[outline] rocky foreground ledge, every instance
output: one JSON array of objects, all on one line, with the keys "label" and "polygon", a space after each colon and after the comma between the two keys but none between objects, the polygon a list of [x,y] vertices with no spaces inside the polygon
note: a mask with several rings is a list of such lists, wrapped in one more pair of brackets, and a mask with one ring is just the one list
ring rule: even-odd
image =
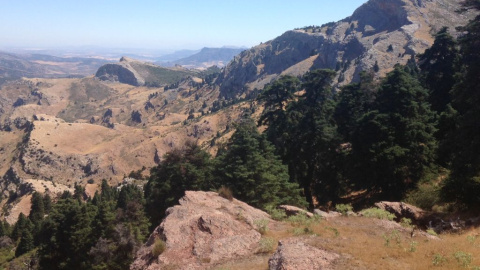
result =
[{"label": "rocky foreground ledge", "polygon": [[[266,224],[270,227],[279,226],[278,222],[272,220],[268,214],[236,199],[228,200],[213,192],[197,192],[187,191],[185,196],[179,201],[179,205],[169,208],[165,219],[153,232],[146,243],[139,251],[134,262],[131,266],[130,270],[151,269],[213,269],[219,265],[237,260],[248,259],[261,251],[261,224]],[[303,243],[301,238],[281,240],[277,251],[270,259],[269,265],[270,269],[328,269],[329,263],[340,256]],[[158,245],[160,241],[165,244],[164,251],[158,255]]]}]

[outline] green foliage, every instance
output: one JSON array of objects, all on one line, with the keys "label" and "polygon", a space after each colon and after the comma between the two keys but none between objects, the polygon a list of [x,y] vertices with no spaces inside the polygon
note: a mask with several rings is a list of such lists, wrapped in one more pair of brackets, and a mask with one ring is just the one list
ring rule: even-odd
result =
[{"label": "green foliage", "polygon": [[152,254],[154,258],[155,256],[155,258],[159,256],[165,251],[166,247],[166,245],[164,241],[158,238],[156,238],[154,244],[153,243]]},{"label": "green foliage", "polygon": [[[443,192],[444,197],[450,200],[464,203],[471,206],[476,206],[480,205],[480,154],[480,134],[479,130],[480,108],[480,85],[477,80],[480,76],[480,53],[478,49],[480,42],[480,17],[478,14],[474,19],[461,29],[465,34],[461,36],[459,41],[461,48],[462,61],[463,66],[459,71],[457,82],[453,89],[452,94],[453,98],[452,105],[453,109],[457,112],[454,129],[447,134],[450,140],[452,152],[451,173],[444,187]],[[468,0],[464,2],[465,8],[470,9],[480,10],[480,3],[475,0]]]},{"label": "green foliage", "polygon": [[367,112],[360,120],[359,126],[353,135],[352,146],[357,170],[356,174],[357,182],[371,189],[381,191],[383,197],[391,200],[400,199],[405,192],[421,179],[424,174],[434,161],[436,142],[433,136],[435,129],[434,113],[430,109],[427,99],[428,94],[420,85],[417,79],[406,72],[401,66],[397,66],[382,83],[371,111]]},{"label": "green foliage", "polygon": [[361,211],[360,214],[365,217],[381,219],[390,220],[390,221],[394,220],[395,216],[395,215],[389,212],[382,209],[376,208],[369,208]]},{"label": "green foliage", "polygon": [[257,228],[257,231],[261,233],[259,234],[265,235],[268,230],[268,228],[269,220],[265,219],[254,220],[254,224]]},{"label": "green foliage", "polygon": [[353,211],[353,208],[351,204],[337,204],[335,207],[336,211],[340,212],[343,215],[347,215],[347,212],[352,211]]},{"label": "green foliage", "polygon": [[412,220],[408,218],[405,218],[405,217],[400,220],[400,225],[403,225],[401,226],[407,228],[411,228],[413,227],[412,222]]},{"label": "green foliage", "polygon": [[406,194],[405,201],[406,202],[426,210],[431,210],[440,200],[440,188],[436,186],[429,184],[419,184],[417,189],[411,191]]},{"label": "green foliage", "polygon": [[18,257],[28,252],[29,251],[34,249],[34,240],[32,234],[29,230],[24,230],[22,233],[21,239],[15,251],[15,257]]},{"label": "green foliage", "polygon": [[259,247],[258,245],[257,253],[269,253],[273,251],[275,244],[275,239],[266,237],[262,237],[259,242]]},{"label": "green foliage", "polygon": [[427,233],[430,235],[434,236],[438,236],[438,234],[432,229],[427,229],[426,232]]},{"label": "green foliage", "polygon": [[288,170],[274,153],[274,148],[258,131],[252,120],[247,119],[238,124],[236,132],[232,136],[226,150],[220,152],[216,159],[215,173],[217,186],[225,186],[230,188],[233,192],[235,197],[258,208],[265,209],[269,206],[275,206],[281,204],[285,204],[302,205],[304,202],[300,195],[300,191],[297,184],[289,182]]},{"label": "green foliage", "polygon": [[446,257],[441,254],[437,254],[439,253],[435,254],[434,255],[432,260],[432,264],[435,266],[440,266],[447,262],[449,260]]},{"label": "green foliage", "polygon": [[401,238],[399,233],[397,230],[393,230],[388,234],[383,234],[383,237],[385,241],[384,245],[389,248],[392,241],[393,240],[397,246],[400,246],[401,242]]},{"label": "green foliage", "polygon": [[269,206],[267,206],[265,210],[270,214],[271,218],[278,221],[282,221],[286,219],[287,217],[287,216],[284,210],[280,209],[277,208],[271,205]]},{"label": "green foliage", "polygon": [[151,169],[149,180],[145,188],[145,195],[147,202],[147,213],[149,214],[152,225],[155,226],[159,224],[167,208],[176,204],[181,197],[183,197],[186,190],[209,190],[221,185],[214,185],[212,172],[213,170],[213,163],[209,154],[203,150],[195,143],[188,143],[181,149],[175,149],[165,154],[163,159],[158,166]]},{"label": "green foliage", "polygon": [[461,251],[458,251],[453,254],[453,255],[455,259],[456,259],[460,266],[465,267],[463,268],[468,268],[472,261],[472,254]]}]

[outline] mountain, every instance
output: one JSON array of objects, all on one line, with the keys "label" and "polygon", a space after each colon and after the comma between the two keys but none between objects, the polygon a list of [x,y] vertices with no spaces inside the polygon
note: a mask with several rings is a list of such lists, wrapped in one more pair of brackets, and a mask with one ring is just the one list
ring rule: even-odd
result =
[{"label": "mountain", "polygon": [[118,63],[106,64],[99,68],[95,76],[101,80],[118,82],[138,86],[148,85],[149,86],[158,86],[176,83],[189,76],[195,75],[195,71],[191,71],[186,69],[175,67],[177,68],[168,68],[162,67],[146,62],[136,60],[126,57],[122,57]]},{"label": "mountain", "polygon": [[292,30],[272,40],[259,45],[243,52],[232,60],[226,67],[219,79],[222,96],[229,97],[239,96],[255,88],[260,89],[266,84],[285,74],[297,76],[301,75],[312,69],[327,68],[337,70],[336,85],[339,86],[358,81],[360,72],[372,70],[378,66],[377,78],[391,70],[396,63],[404,64],[413,57],[425,51],[433,42],[433,35],[443,26],[448,26],[453,33],[456,26],[464,25],[472,17],[471,13],[457,14],[461,0],[370,0],[355,11],[352,15],[338,22]]},{"label": "mountain", "polygon": [[156,62],[163,66],[171,66],[180,65],[186,68],[207,68],[215,65],[219,67],[223,67],[237,55],[246,49],[244,48],[229,48],[225,47],[221,48],[206,48],[206,47],[194,54],[187,57],[164,63]]},{"label": "mountain", "polygon": [[188,57],[197,53],[201,51],[199,50],[179,50],[181,51],[176,51],[170,54],[164,55],[157,58],[156,64],[161,65],[164,63],[175,61],[180,59]]},{"label": "mountain", "polygon": [[0,80],[13,79],[17,79],[23,77],[27,77],[31,78],[36,77],[51,78],[74,77],[84,77],[95,73],[100,66],[109,62],[105,60],[93,58],[71,57],[61,57],[39,54],[17,54],[4,52],[0,52]]}]

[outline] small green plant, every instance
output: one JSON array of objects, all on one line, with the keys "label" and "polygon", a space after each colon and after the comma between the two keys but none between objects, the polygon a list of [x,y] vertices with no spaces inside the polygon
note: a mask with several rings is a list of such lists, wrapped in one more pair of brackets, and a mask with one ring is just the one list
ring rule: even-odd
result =
[{"label": "small green plant", "polygon": [[439,253],[435,254],[434,255],[432,260],[432,264],[435,266],[440,266],[447,262],[447,258],[441,254],[437,254]]},{"label": "small green plant", "polygon": [[227,187],[223,186],[218,190],[219,197],[220,196],[230,201],[234,200],[233,199],[233,194],[231,190]]},{"label": "small green plant", "polygon": [[462,251],[458,251],[453,254],[454,257],[461,266],[467,268],[470,264],[472,260],[472,255],[469,253],[467,253]]},{"label": "small green plant", "polygon": [[264,237],[266,238],[261,238],[259,242],[259,246],[257,250],[257,253],[268,253],[274,250],[275,240],[272,238]]},{"label": "small green plant", "polygon": [[427,229],[426,232],[430,235],[434,236],[438,236],[438,235],[434,230],[430,228],[431,229]]},{"label": "small green plant", "polygon": [[467,241],[471,244],[473,244],[471,245],[475,244],[477,236],[472,235],[468,235],[467,237]]},{"label": "small green plant", "polygon": [[279,221],[285,220],[287,216],[284,210],[278,209],[270,205],[271,206],[267,206],[266,209],[267,213],[269,213],[272,219]]},{"label": "small green plant", "polygon": [[388,220],[392,221],[395,217],[395,215],[389,212],[382,209],[376,208],[369,208],[361,211],[360,214],[366,217]]},{"label": "small green plant", "polygon": [[268,231],[268,228],[269,220],[265,219],[258,219],[260,220],[255,220],[254,223],[256,225],[257,229],[258,232],[263,235]]},{"label": "small green plant", "polygon": [[341,234],[339,232],[336,228],[330,227],[325,227],[326,230],[329,230],[333,232],[335,236],[336,237],[337,237]]},{"label": "small green plant", "polygon": [[340,212],[342,215],[346,215],[349,211],[353,211],[353,208],[351,204],[337,204],[336,207],[336,211]]},{"label": "small green plant", "polygon": [[299,236],[297,235],[314,234],[313,230],[309,227],[297,227],[299,228],[294,228],[293,230],[293,234]]},{"label": "small green plant", "polygon": [[153,249],[152,250],[152,254],[154,257],[158,257],[159,256],[165,251],[166,247],[166,245],[164,241],[158,238],[157,238],[154,243]]},{"label": "small green plant", "polygon": [[389,247],[392,240],[394,240],[397,245],[399,246],[401,242],[401,240],[399,232],[397,230],[393,230],[390,234],[384,234],[383,237],[385,241],[384,245],[388,247]]},{"label": "small green plant", "polygon": [[413,253],[414,252],[418,251],[417,250],[418,242],[414,241],[413,241],[411,242],[410,242],[408,251]]},{"label": "small green plant", "polygon": [[413,227],[412,223],[412,220],[408,218],[402,218],[400,222],[401,226],[407,228],[411,228]]}]

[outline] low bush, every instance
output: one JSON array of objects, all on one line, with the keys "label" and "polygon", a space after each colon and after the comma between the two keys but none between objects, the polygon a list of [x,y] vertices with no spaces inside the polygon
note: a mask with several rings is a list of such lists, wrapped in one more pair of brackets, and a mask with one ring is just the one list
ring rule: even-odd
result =
[{"label": "low bush", "polygon": [[157,238],[154,243],[153,249],[152,250],[152,254],[154,257],[158,257],[159,256],[165,251],[166,247],[166,245],[164,241],[158,238]]},{"label": "low bush", "polygon": [[369,217],[374,218],[388,220],[392,221],[395,217],[395,215],[389,212],[382,209],[376,208],[369,208],[361,211],[360,214],[365,217]]}]

